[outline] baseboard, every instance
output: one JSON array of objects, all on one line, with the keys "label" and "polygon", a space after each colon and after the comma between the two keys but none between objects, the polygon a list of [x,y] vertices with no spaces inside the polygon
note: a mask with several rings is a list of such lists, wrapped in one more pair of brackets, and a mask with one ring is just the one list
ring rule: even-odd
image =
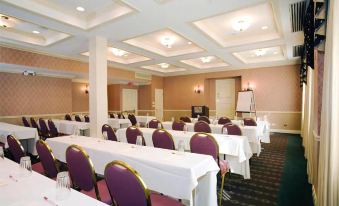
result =
[{"label": "baseboard", "polygon": [[302,132],[299,130],[292,130],[278,129],[271,129],[271,132],[282,133],[296,134],[300,134]]}]

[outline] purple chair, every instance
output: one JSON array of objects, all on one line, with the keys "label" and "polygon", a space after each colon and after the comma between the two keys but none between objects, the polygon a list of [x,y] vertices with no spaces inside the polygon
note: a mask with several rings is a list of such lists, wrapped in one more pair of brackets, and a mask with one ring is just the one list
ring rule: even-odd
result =
[{"label": "purple chair", "polygon": [[198,119],[198,121],[203,121],[207,123],[208,124],[210,124],[210,121],[208,117],[206,116],[200,116]]},{"label": "purple chair", "polygon": [[154,131],[152,135],[152,139],[154,147],[166,149],[173,150],[175,150],[175,147],[173,138],[171,134],[165,130],[163,129],[158,129]]},{"label": "purple chair", "polygon": [[26,127],[30,127],[30,125],[27,119],[25,118],[27,117],[22,117],[23,125]]},{"label": "purple chair", "polygon": [[211,129],[209,125],[209,124],[204,121],[199,121],[195,123],[194,126],[194,132],[200,132],[211,133]]},{"label": "purple chair", "polygon": [[95,171],[92,162],[89,157],[87,153],[79,146],[75,145],[72,145],[67,148],[66,153],[66,160],[68,167],[69,172],[73,185],[79,187],[81,192],[93,198],[95,198],[105,203],[110,205],[112,204],[112,200],[109,193],[105,180],[97,181]]},{"label": "purple chair", "polygon": [[125,119],[124,115],[122,113],[118,113],[118,118],[121,119]]},{"label": "purple chair", "polygon": [[182,116],[184,117],[180,117],[180,120],[187,123],[191,123],[191,121],[190,117],[186,116]]},{"label": "purple chair", "polygon": [[122,206],[178,206],[183,206],[180,202],[174,199],[165,196],[150,192],[138,173],[127,164],[123,162],[119,161],[114,161],[106,165],[104,174],[111,197],[116,201],[117,205]]},{"label": "purple chair", "polygon": [[143,145],[145,145],[145,141],[142,133],[138,128],[134,126],[131,126],[126,129],[126,134],[127,142],[131,144],[136,144],[136,142],[137,136],[141,136],[142,138]]},{"label": "purple chair", "polygon": [[90,121],[90,119],[88,115],[86,115],[84,116],[85,122],[89,123]]},{"label": "purple chair", "polygon": [[179,122],[175,121],[172,123],[172,130],[181,131],[183,131],[185,126],[186,125],[184,121],[180,120]]},{"label": "purple chair", "polygon": [[82,122],[81,117],[80,119],[79,115],[75,115],[75,121],[80,122]]},{"label": "purple chair", "polygon": [[244,118],[243,121],[244,121],[244,125],[247,126],[257,126],[257,125],[256,121],[252,118]]},{"label": "purple chair", "polygon": [[58,163],[52,152],[51,148],[42,140],[38,140],[36,143],[36,148],[43,168],[44,174],[50,178],[55,179],[57,176],[58,171],[59,173],[58,167]]},{"label": "purple chair", "polygon": [[42,136],[44,140],[51,137],[49,130],[44,119],[40,118],[39,121],[41,136]]},{"label": "purple chair", "polygon": [[33,117],[31,117],[30,120],[32,128],[36,128],[38,132],[39,136],[41,136],[41,132],[39,127],[37,123]]},{"label": "purple chair", "polygon": [[48,121],[48,125],[50,133],[51,138],[52,137],[56,137],[60,135],[60,134],[57,129],[54,123],[50,118]]},{"label": "purple chair", "polygon": [[218,124],[220,125],[224,125],[228,123],[231,123],[231,120],[227,117],[221,117],[220,119],[219,117]]},{"label": "purple chair", "polygon": [[13,157],[14,161],[18,163],[20,163],[20,158],[25,156],[26,155],[24,151],[24,149],[19,141],[12,135],[8,135],[7,138],[8,148]]},{"label": "purple chair", "polygon": [[109,116],[111,118],[115,118],[114,114],[112,113],[110,113]]},{"label": "purple chair", "polygon": [[239,126],[235,124],[231,123],[227,123],[229,124],[225,124],[222,128],[222,132],[223,134],[226,127],[227,131],[227,134],[232,135],[236,135],[241,136],[242,134],[242,132]]},{"label": "purple chair", "polygon": [[219,165],[221,174],[222,180],[219,197],[219,206],[221,206],[222,196],[224,184],[224,179],[227,172],[229,172],[230,166],[229,168],[229,163],[225,160],[219,160],[219,148],[218,144],[213,136],[209,134],[203,133],[197,133],[192,136],[192,137],[190,141],[190,148],[192,153],[196,153],[200,154],[209,155],[213,157],[214,159],[218,164]]},{"label": "purple chair", "polygon": [[102,133],[106,132],[105,131],[107,132],[107,136],[108,140],[115,141],[117,141],[117,138],[115,133],[114,132],[114,131],[110,125],[106,124],[105,123],[102,127]]},{"label": "purple chair", "polygon": [[65,115],[65,120],[70,121],[72,121],[72,119],[70,115],[68,114]]},{"label": "purple chair", "polygon": [[148,122],[148,128],[158,129],[159,124],[162,126],[159,128],[163,128],[163,127],[162,123],[158,120],[156,119],[152,119],[152,120]]},{"label": "purple chair", "polygon": [[128,118],[133,126],[134,126],[138,123],[137,122],[136,118],[134,114],[128,114]]}]

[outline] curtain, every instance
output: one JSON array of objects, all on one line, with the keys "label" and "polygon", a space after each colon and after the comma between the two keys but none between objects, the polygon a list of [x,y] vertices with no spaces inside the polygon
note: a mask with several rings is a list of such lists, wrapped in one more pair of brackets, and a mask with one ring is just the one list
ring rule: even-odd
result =
[{"label": "curtain", "polygon": [[321,115],[320,144],[319,158],[318,177],[318,205],[323,206],[332,206],[339,205],[339,57],[338,59],[339,51],[339,1],[332,0],[334,1],[328,1],[328,13],[326,37],[325,54],[324,76],[323,85],[322,111]]}]

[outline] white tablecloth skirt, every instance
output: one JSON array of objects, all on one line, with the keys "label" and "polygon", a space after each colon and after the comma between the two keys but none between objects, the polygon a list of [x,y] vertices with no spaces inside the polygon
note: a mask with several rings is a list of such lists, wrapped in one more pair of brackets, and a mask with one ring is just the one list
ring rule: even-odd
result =
[{"label": "white tablecloth skirt", "polygon": [[126,128],[132,125],[129,119],[123,119],[109,118],[108,121],[108,123],[112,128],[117,129],[122,128]]}]

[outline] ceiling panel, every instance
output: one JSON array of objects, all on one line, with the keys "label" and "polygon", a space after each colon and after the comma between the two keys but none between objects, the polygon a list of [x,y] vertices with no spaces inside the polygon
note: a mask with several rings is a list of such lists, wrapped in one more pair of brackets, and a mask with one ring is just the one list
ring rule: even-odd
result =
[{"label": "ceiling panel", "polygon": [[262,48],[251,50],[244,51],[232,53],[243,62],[246,64],[251,64],[267,62],[272,62],[286,60],[286,58],[283,53],[282,48],[279,46],[276,47]]},{"label": "ceiling panel", "polygon": [[186,71],[186,69],[184,68],[177,67],[177,66],[166,63],[161,63],[157,64],[145,66],[142,66],[142,68],[149,70],[150,70],[162,73],[168,73],[179,72]]},{"label": "ceiling panel", "polygon": [[226,63],[221,59],[215,56],[204,56],[202,57],[196,58],[184,60],[181,60],[181,63],[182,62],[189,65],[199,69],[206,69],[215,68],[226,67],[230,65]]}]

